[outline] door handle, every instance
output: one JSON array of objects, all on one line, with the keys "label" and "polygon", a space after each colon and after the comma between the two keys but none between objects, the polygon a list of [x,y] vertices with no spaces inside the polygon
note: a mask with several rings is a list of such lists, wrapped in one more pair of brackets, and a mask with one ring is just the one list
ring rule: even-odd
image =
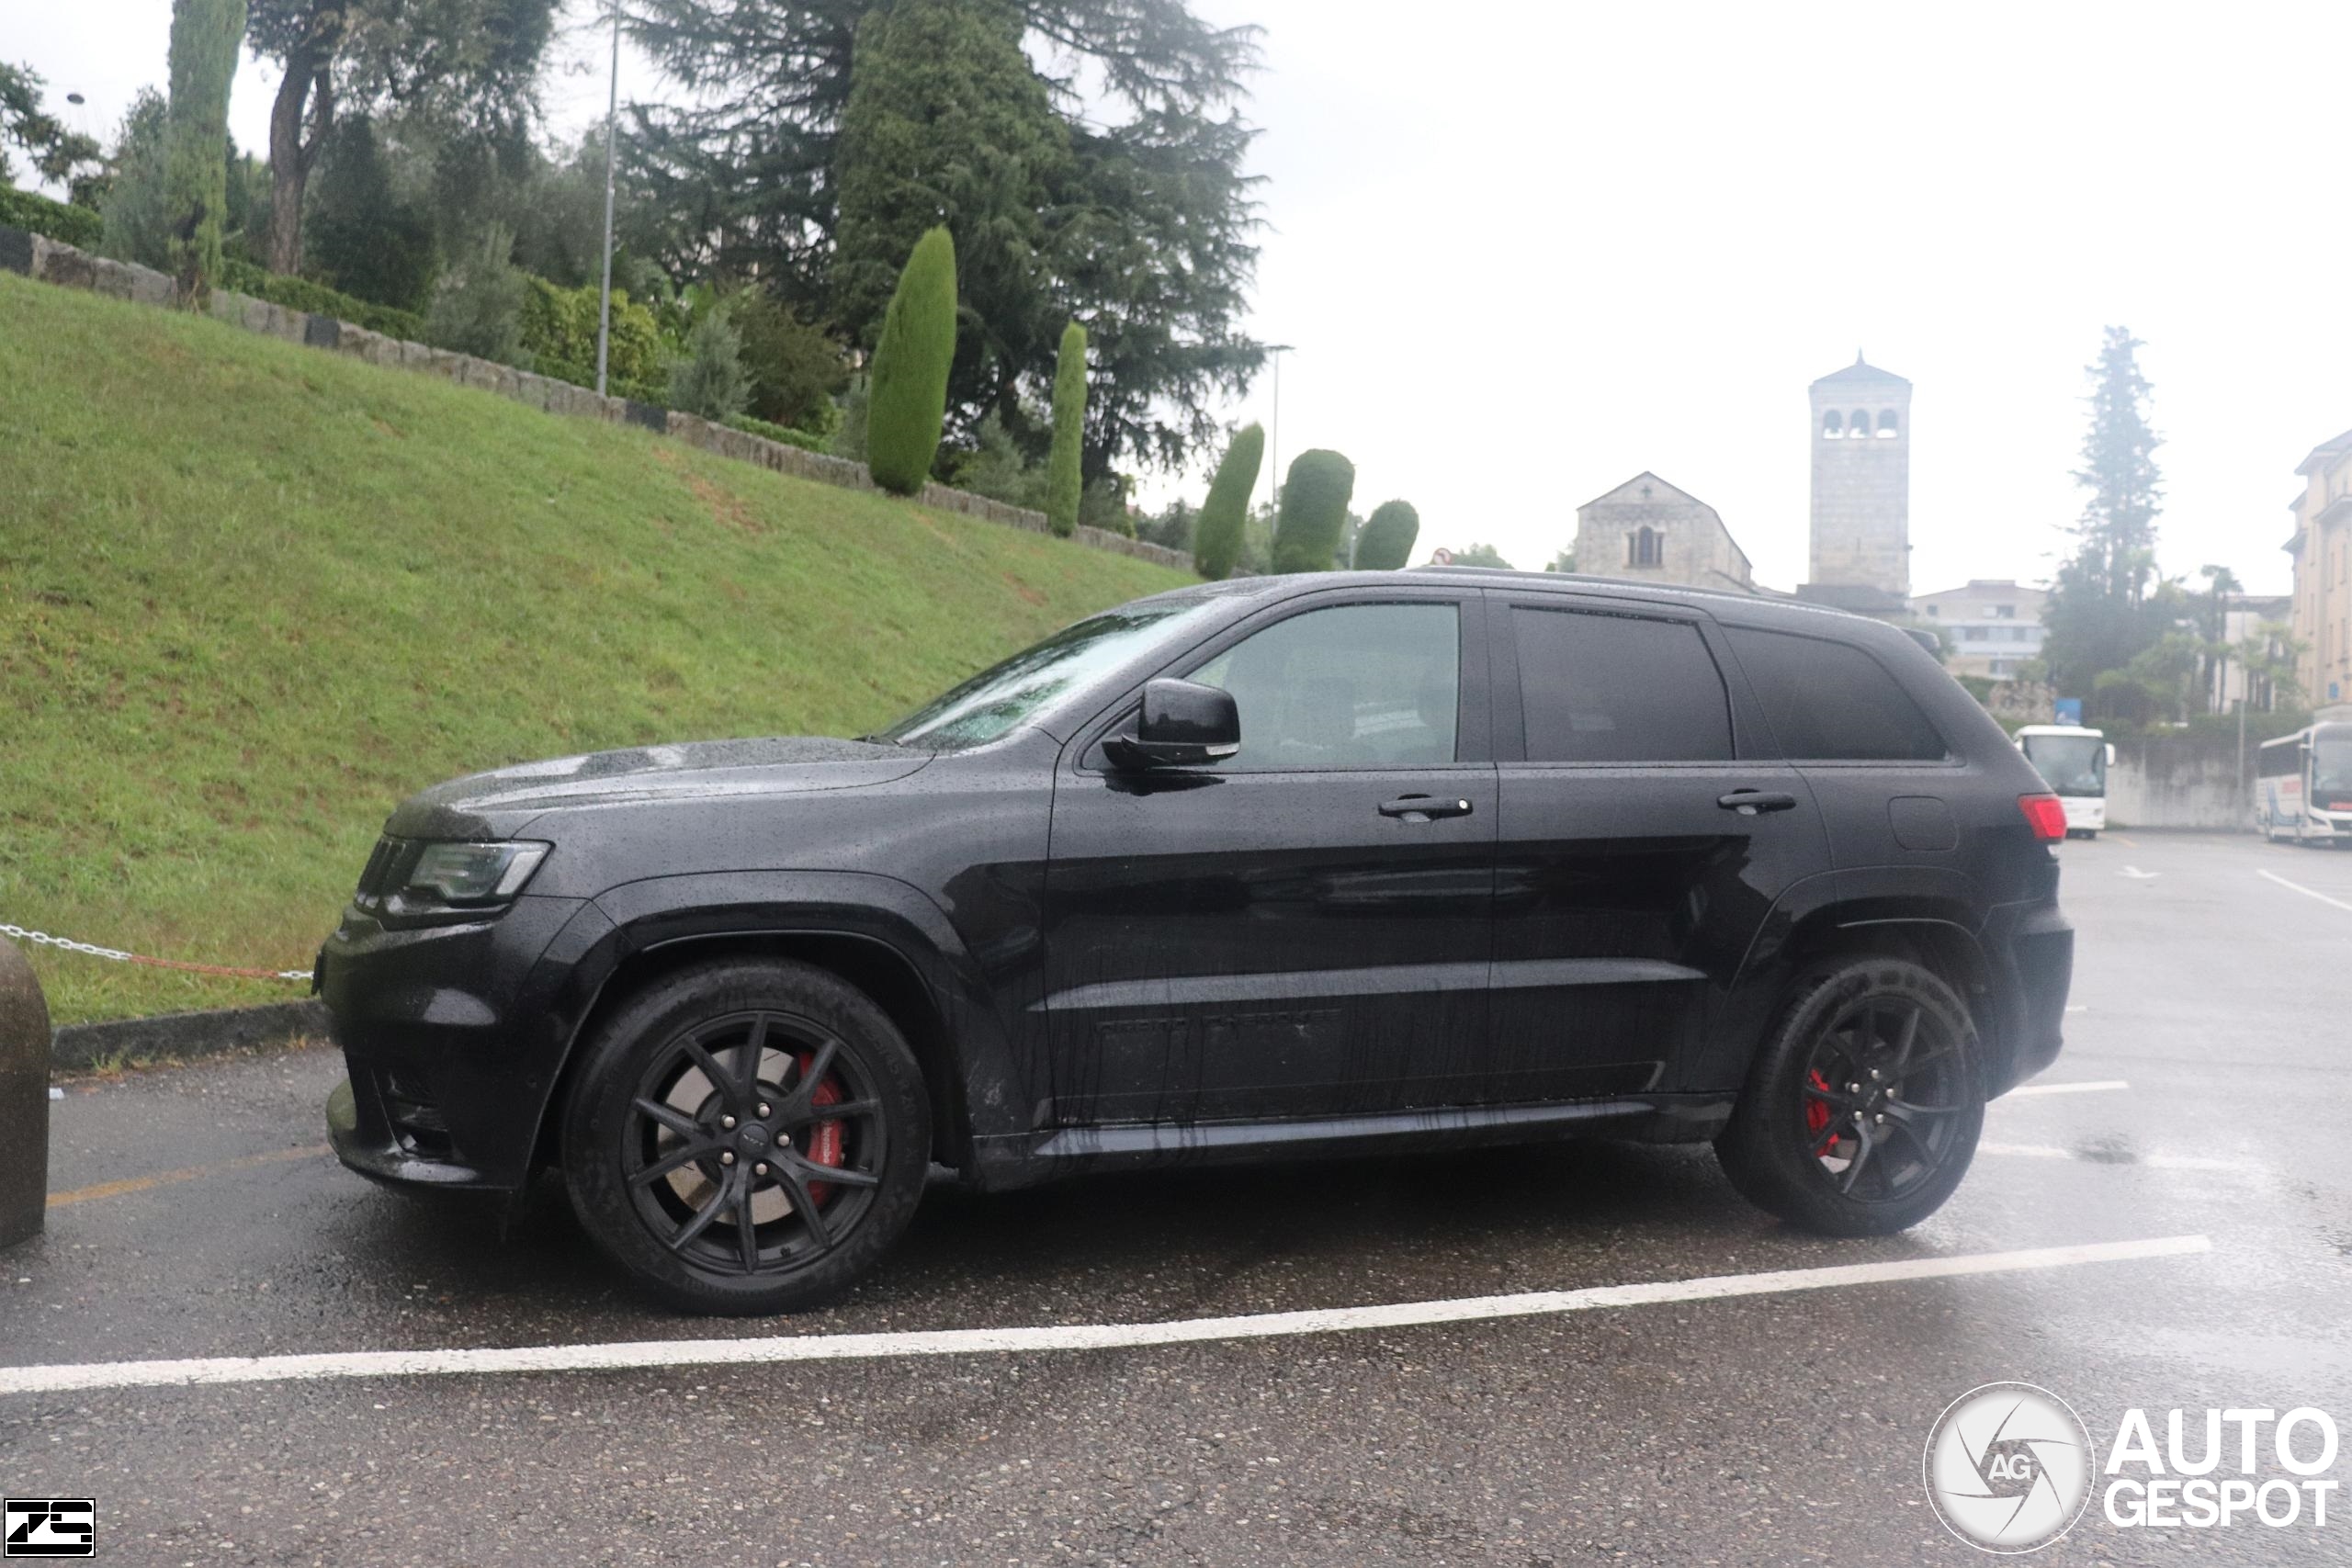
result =
[{"label": "door handle", "polygon": [[1470,815],[1473,810],[1472,803],[1466,798],[1439,798],[1422,795],[1409,795],[1383,804],[1377,809],[1382,816],[1414,823],[1423,823],[1438,818]]},{"label": "door handle", "polygon": [[1746,816],[1753,816],[1768,812],[1793,809],[1797,804],[1796,796],[1791,793],[1739,789],[1719,796],[1718,807]]}]

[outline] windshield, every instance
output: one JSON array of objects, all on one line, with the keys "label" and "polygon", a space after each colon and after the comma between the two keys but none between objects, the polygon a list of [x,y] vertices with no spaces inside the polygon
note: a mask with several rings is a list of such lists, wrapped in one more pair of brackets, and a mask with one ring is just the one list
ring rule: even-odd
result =
[{"label": "windshield", "polygon": [[1060,698],[1155,648],[1170,645],[1216,610],[1218,602],[1211,598],[1136,604],[1080,622],[969,679],[870,739],[927,750],[954,750],[988,744],[1037,716]]},{"label": "windshield", "polygon": [[2311,803],[2322,809],[2337,809],[2329,801],[2342,800],[2352,804],[2352,735],[2331,736],[2317,739],[2312,750]]},{"label": "windshield", "polygon": [[2064,736],[2039,735],[2025,737],[2024,752],[2053,791],[2061,795],[2100,796],[2105,795],[2106,745],[2102,738],[2092,736]]}]

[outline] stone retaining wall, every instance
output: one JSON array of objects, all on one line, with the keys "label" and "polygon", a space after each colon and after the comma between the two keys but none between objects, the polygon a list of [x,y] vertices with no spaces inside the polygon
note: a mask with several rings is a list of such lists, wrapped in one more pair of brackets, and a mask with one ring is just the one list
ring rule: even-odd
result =
[{"label": "stone retaining wall", "polygon": [[[219,289],[210,296],[207,313],[233,326],[388,367],[428,373],[552,413],[636,425],[719,455],[806,479],[856,490],[876,490],[863,463],[774,441],[691,415],[612,396],[496,363],[389,337],[340,321]],[[175,279],[144,266],[106,259],[25,231],[0,226],[0,267],[52,284],[165,308],[177,303]],[[931,507],[1037,533],[1051,533],[1045,514],[934,483],[926,483],[919,501]],[[1191,558],[1180,551],[1083,525],[1074,535],[1079,544],[1190,571]]]}]

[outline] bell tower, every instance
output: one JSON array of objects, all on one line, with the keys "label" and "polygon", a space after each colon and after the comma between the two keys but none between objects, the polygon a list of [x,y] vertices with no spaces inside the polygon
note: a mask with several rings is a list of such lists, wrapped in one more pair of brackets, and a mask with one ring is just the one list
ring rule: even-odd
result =
[{"label": "bell tower", "polygon": [[1817,379],[1810,387],[1812,455],[1810,563],[1812,586],[1872,590],[1894,598],[1897,610],[1908,597],[1908,460],[1912,383],[1898,375],[1869,365],[1858,351],[1855,364]]}]

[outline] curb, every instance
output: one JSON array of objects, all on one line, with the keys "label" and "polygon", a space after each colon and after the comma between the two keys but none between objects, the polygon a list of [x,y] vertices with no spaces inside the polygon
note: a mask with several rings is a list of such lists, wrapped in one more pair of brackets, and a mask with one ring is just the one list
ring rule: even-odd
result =
[{"label": "curb", "polygon": [[253,1048],[283,1045],[303,1037],[327,1038],[331,1030],[325,1007],[314,999],[62,1026],[52,1031],[51,1064],[56,1071],[86,1071],[107,1060],[192,1060]]}]

